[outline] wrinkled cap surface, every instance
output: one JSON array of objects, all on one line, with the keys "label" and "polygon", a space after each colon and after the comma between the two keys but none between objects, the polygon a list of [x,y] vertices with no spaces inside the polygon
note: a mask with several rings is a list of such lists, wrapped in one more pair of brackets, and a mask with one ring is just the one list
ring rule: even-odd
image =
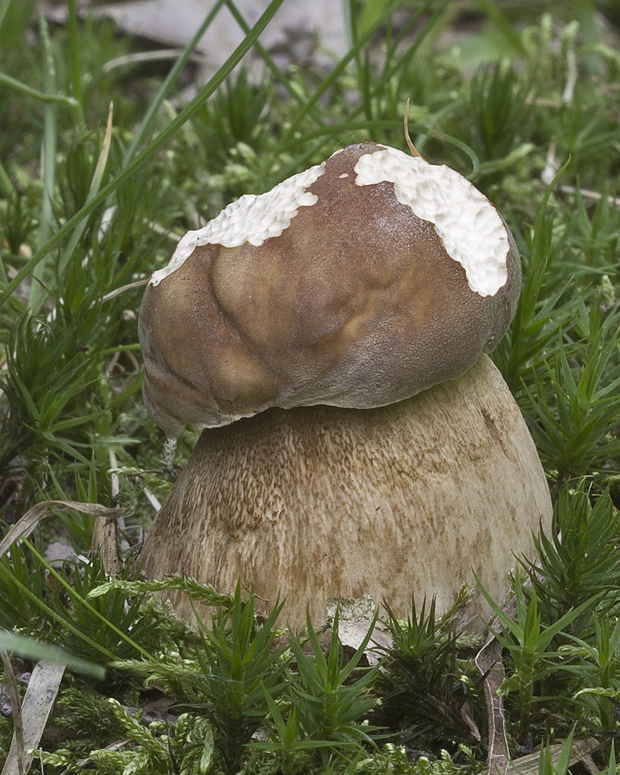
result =
[{"label": "wrinkled cap surface", "polygon": [[521,272],[518,252],[507,226],[490,202],[457,172],[372,142],[349,147],[259,196],[245,196],[230,205],[201,230],[188,232],[181,240],[168,266],[154,273],[145,292],[138,326],[145,364],[144,397],[151,415],[169,436],[180,435],[188,422],[203,427],[221,426],[272,407],[325,404],[343,407],[372,408],[400,401],[445,380],[463,375],[483,351],[491,351],[504,333],[514,313],[520,289]]}]

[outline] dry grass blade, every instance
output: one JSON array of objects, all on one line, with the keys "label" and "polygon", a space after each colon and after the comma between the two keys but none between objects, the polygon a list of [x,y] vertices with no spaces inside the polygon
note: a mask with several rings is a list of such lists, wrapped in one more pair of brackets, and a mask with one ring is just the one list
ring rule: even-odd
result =
[{"label": "dry grass blade", "polygon": [[[590,775],[595,775],[599,772],[590,755],[593,749],[596,745],[596,741],[590,738],[583,740],[575,740],[572,745],[571,754],[568,764],[571,766],[581,763]],[[539,771],[539,763],[541,751],[539,750],[532,753],[514,760],[511,763],[511,769],[520,775],[538,775]],[[565,744],[564,742],[559,742],[551,745],[551,761],[554,766],[558,763]]]},{"label": "dry grass blade", "polygon": [[[503,699],[496,694],[505,676],[505,672],[502,660],[502,645],[493,633],[500,623],[496,616],[490,626],[490,632],[484,645],[475,657],[475,664],[483,679],[485,698],[487,707],[488,721],[489,749],[487,763],[487,775],[506,775],[510,764],[508,742],[506,734]],[[503,606],[503,611],[513,619],[516,614],[516,599],[512,598]]]},{"label": "dry grass blade", "polygon": [[409,97],[406,102],[405,108],[404,121],[404,129],[405,139],[408,147],[410,151],[414,157],[418,157],[424,160],[424,158],[415,147],[410,137],[409,130],[409,121],[410,101]]},{"label": "dry grass blade", "polygon": [[37,748],[56,698],[65,669],[65,665],[44,661],[40,661],[33,670],[25,697],[21,708],[22,730],[22,748],[20,756],[17,729],[15,730],[9,752],[1,775],[26,775],[32,762],[33,754],[23,752]]},{"label": "dry grass blade", "polygon": [[26,775],[27,768],[26,765],[21,701],[18,688],[13,669],[9,656],[6,651],[0,650],[0,657],[2,662],[5,681],[11,704],[14,732],[13,739],[15,750],[15,757],[19,775]]},{"label": "dry grass blade", "polygon": [[505,775],[510,764],[502,698],[496,694],[505,676],[502,660],[502,645],[491,633],[484,646],[478,653],[475,660],[477,669],[484,678],[484,690],[488,716],[488,722],[489,748],[487,764],[487,775]]},{"label": "dry grass blade", "polygon": [[54,513],[69,511],[74,511],[108,519],[128,515],[128,510],[120,508],[109,508],[96,504],[68,501],[48,500],[35,505],[11,528],[5,537],[0,543],[0,557],[4,556],[12,545],[21,538],[26,537],[33,531],[40,521]]}]

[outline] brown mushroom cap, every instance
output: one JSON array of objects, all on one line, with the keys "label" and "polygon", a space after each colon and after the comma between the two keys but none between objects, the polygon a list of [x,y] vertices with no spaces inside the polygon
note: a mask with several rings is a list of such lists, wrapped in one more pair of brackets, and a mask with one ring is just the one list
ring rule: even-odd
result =
[{"label": "brown mushroom cap", "polygon": [[182,239],[168,267],[154,274],[147,288],[140,313],[139,332],[145,363],[144,396],[151,415],[169,435],[181,435],[187,421],[203,427],[221,426],[267,409],[322,404],[342,407],[373,408],[400,401],[441,382],[459,377],[498,342],[513,316],[520,288],[520,263],[514,239],[491,203],[458,173],[375,143],[351,146],[258,197],[242,197],[201,230],[189,233]]}]

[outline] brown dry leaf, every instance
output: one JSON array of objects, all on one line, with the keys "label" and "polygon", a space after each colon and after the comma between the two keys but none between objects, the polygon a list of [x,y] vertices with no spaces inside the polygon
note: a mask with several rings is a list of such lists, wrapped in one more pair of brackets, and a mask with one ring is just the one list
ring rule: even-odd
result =
[{"label": "brown dry leaf", "polygon": [[588,739],[574,741],[572,752],[590,775],[596,775],[600,771],[591,756],[592,752],[600,746],[597,741],[591,738],[587,738]]},{"label": "brown dry leaf", "polygon": [[109,508],[96,504],[69,501],[49,500],[35,505],[10,529],[0,544],[0,557],[4,556],[12,545],[21,538],[28,537],[41,520],[55,513],[69,511],[75,511],[109,519],[127,515],[130,510],[121,508]]},{"label": "brown dry leaf", "polygon": [[[590,753],[597,744],[595,740],[589,738],[582,740],[575,740],[572,747],[571,756],[569,762],[569,766],[573,766],[579,762],[583,763],[587,771],[591,775],[596,775],[599,771],[590,756]],[[539,769],[540,749],[530,754],[516,759],[512,761],[511,768],[520,775],[538,775]],[[554,767],[558,762],[564,745],[564,741],[551,745],[551,757]],[[588,766],[585,765],[585,760],[589,760]]]},{"label": "brown dry leaf", "polygon": [[480,741],[482,738],[478,727],[473,716],[469,703],[466,703],[459,708],[459,716],[468,728],[475,740]]},{"label": "brown dry leaf", "polygon": [[[23,752],[37,748],[56,698],[65,669],[65,665],[44,661],[39,661],[33,670],[21,708]],[[1,775],[26,775],[32,762],[33,755],[25,752],[23,760],[18,754],[18,744],[16,732],[14,733],[9,752]]]}]

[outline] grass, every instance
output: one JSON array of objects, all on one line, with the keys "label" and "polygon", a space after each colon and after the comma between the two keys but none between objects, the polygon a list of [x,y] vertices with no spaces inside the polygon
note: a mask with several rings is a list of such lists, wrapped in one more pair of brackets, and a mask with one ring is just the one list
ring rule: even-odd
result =
[{"label": "grass", "polygon": [[[259,35],[283,0],[274,0],[252,29],[233,3],[218,2],[203,28],[226,3],[245,31],[245,40],[189,104],[179,101],[181,77],[191,76],[190,55],[203,27],[176,63],[142,63],[131,56],[143,44],[118,34],[106,21],[77,20],[73,1],[67,27],[51,27],[34,16],[34,0],[5,0],[0,6],[0,254],[0,516],[8,528],[38,502],[55,500],[128,507],[120,537],[126,567],[152,516],[151,498],[165,499],[172,478],[164,458],[163,439],[143,408],[136,320],[145,279],[167,261],[177,238],[243,193],[259,193],[346,145],[369,138],[404,149],[402,118],[409,98],[412,140],[429,161],[448,164],[466,175],[497,204],[515,234],[523,259],[524,287],[513,325],[493,355],[521,407],[544,463],[555,505],[556,533],[539,538],[540,569],[525,565],[515,577],[517,618],[501,621],[507,675],[501,687],[512,754],[570,738],[594,740],[596,766],[614,775],[620,692],[620,562],[618,558],[620,487],[620,68],[618,18],[611,3],[549,1],[539,10],[520,2],[392,2],[381,0],[347,3],[351,50],[327,72],[295,65],[283,71],[260,45]],[[486,723],[483,690],[473,661],[479,642],[454,630],[451,618],[436,623],[432,604],[413,606],[408,622],[381,612],[395,640],[380,669],[362,666],[362,651],[350,655],[334,637],[326,656],[311,626],[306,645],[277,631],[277,613],[264,623],[254,619],[252,600],[218,596],[179,577],[157,583],[107,579],[100,556],[90,551],[97,516],[75,510],[41,521],[33,538],[15,545],[0,559],[0,626],[69,651],[73,659],[107,666],[105,681],[69,668],[38,755],[46,772],[81,772],[85,766],[106,773],[365,773],[468,774],[484,768]],[[184,587],[213,606],[214,616],[197,634],[169,616],[152,593],[166,586]],[[66,536],[79,558],[52,568],[42,554],[58,535]],[[547,747],[539,771],[565,775],[570,750],[554,763]],[[178,446],[173,467],[182,467],[197,437],[189,429]],[[245,58],[252,47],[265,66],[261,83],[254,82]],[[0,716],[0,749],[7,752],[13,722]],[[24,667],[40,652],[24,649]],[[152,718],[150,707],[172,702]]]}]

